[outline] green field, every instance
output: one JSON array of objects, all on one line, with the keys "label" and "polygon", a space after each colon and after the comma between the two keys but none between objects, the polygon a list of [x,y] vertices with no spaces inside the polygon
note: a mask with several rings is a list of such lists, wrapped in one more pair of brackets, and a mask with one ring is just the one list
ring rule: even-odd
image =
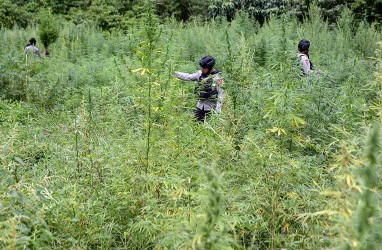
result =
[{"label": "green field", "polygon": [[[262,27],[243,13],[230,22],[222,20],[178,22],[170,18],[164,21],[148,11],[146,16],[131,21],[126,31],[104,31],[90,24],[75,24],[59,19],[59,39],[49,47],[50,57],[24,56],[24,47],[31,36],[38,38],[38,27],[0,29],[0,249],[329,249],[382,249],[381,188],[382,60],[382,33],[379,27],[366,22],[354,21],[350,12],[344,10],[336,23],[330,25],[321,18],[318,8],[312,5],[308,18],[302,22],[289,16],[272,17]],[[198,71],[198,60],[207,53],[214,56],[225,80],[225,97],[223,111],[202,123],[193,121],[193,111],[197,100],[193,93],[194,83],[181,81],[174,77],[174,71],[193,72]],[[297,63],[297,42],[304,37],[311,41],[311,59],[322,74],[303,77]]]}]

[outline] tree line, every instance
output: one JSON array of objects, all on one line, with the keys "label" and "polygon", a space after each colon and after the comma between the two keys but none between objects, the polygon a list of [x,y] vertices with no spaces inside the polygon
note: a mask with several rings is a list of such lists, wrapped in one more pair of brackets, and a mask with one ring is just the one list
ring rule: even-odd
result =
[{"label": "tree line", "polygon": [[[351,0],[347,1],[335,0],[321,0],[319,1],[309,0],[210,0],[206,1],[202,0],[153,0],[158,15],[163,18],[172,17],[180,21],[187,21],[197,18],[204,20],[208,20],[214,18],[222,18],[232,21],[239,12],[244,12],[261,24],[273,15],[289,14],[295,16],[301,20],[307,17],[310,4],[316,2],[324,18],[330,23],[334,23],[344,8],[348,8],[353,12],[356,19],[371,22],[378,22],[382,21],[382,0]],[[65,19],[70,20],[77,24],[92,22],[104,30],[127,28],[130,21],[140,16],[144,11],[144,1],[138,0],[19,0],[0,0],[0,27],[5,28],[11,28],[16,25],[20,27],[25,27],[38,21],[39,19],[37,14],[43,9],[49,9],[53,14],[62,15]]]}]

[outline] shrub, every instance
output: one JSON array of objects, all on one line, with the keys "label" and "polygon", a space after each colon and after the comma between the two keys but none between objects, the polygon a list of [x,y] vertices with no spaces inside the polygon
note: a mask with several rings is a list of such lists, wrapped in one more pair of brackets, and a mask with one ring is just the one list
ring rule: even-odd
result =
[{"label": "shrub", "polygon": [[59,33],[58,25],[55,18],[51,14],[46,12],[42,12],[41,15],[41,21],[39,27],[39,36],[43,45],[44,45],[46,55],[49,55],[48,47],[58,39]]}]

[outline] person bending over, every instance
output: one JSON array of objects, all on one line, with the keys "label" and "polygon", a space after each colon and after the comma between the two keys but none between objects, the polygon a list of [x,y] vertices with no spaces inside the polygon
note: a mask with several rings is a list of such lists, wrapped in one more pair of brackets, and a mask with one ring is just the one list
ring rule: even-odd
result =
[{"label": "person bending over", "polygon": [[24,50],[24,53],[27,54],[28,52],[32,52],[37,55],[41,57],[42,55],[38,47],[36,47],[36,44],[37,42],[35,38],[32,38],[29,40],[29,44],[27,44]]}]

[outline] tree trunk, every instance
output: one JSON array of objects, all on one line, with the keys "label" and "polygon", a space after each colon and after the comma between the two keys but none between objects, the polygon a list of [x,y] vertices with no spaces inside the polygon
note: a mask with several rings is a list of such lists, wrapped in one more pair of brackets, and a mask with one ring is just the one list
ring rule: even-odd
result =
[{"label": "tree trunk", "polygon": [[49,52],[48,47],[45,47],[45,51],[44,54],[46,57],[50,57],[50,53]]}]

